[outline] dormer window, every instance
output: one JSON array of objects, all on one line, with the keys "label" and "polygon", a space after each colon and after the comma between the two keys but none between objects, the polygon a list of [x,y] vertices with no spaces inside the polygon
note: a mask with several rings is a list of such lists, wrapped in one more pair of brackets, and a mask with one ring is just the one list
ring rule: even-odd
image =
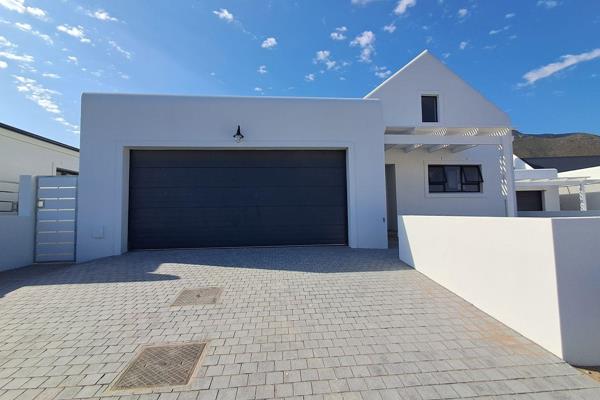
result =
[{"label": "dormer window", "polygon": [[421,98],[422,118],[422,122],[429,123],[438,123],[438,97],[433,95],[422,95]]}]

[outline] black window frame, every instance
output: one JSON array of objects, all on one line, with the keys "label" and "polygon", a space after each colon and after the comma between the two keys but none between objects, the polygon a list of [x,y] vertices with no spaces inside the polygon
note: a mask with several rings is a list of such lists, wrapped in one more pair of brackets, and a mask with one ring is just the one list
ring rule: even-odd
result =
[{"label": "black window frame", "polygon": [[[422,94],[421,97],[421,101],[422,123],[439,123],[439,99],[437,95],[427,94]],[[424,103],[424,99],[434,99],[433,110],[433,114],[430,118],[426,118]],[[426,116],[429,117],[429,115]]]},{"label": "black window frame", "polygon": [[[483,177],[481,169],[481,165],[475,164],[430,164],[428,167],[428,189],[429,193],[482,193],[483,189]],[[448,170],[459,168],[460,181],[457,189],[449,187]],[[443,178],[438,180],[432,180],[432,177],[439,176],[441,170]],[[476,177],[469,177],[469,172],[475,172]]]}]

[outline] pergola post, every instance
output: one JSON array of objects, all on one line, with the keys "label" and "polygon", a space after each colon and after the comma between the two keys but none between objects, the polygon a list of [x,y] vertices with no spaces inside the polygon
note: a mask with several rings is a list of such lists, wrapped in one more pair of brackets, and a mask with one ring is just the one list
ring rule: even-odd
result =
[{"label": "pergola post", "polygon": [[514,179],[513,156],[513,147],[512,145],[513,139],[512,135],[502,136],[502,156],[504,164],[504,174],[506,182],[506,207],[507,217],[514,217],[517,215],[516,204],[516,196]]},{"label": "pergola post", "polygon": [[587,211],[587,198],[585,188],[585,183],[584,185],[583,183],[579,185],[579,197],[580,207],[580,211]]}]

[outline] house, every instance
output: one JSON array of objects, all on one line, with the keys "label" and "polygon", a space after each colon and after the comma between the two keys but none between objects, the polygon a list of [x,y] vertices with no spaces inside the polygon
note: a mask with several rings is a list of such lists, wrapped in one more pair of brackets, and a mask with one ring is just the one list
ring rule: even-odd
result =
[{"label": "house", "polygon": [[79,169],[79,149],[26,131],[0,122],[0,212],[11,212],[15,209],[19,178],[22,175],[40,176],[69,175],[77,174]]},{"label": "house", "polygon": [[[544,162],[531,164],[527,161],[518,157],[514,156],[513,160],[517,205],[517,209],[520,215],[532,216],[532,213],[548,212],[600,210],[600,167],[596,167],[570,170],[569,165],[581,165],[582,160],[577,161],[573,164],[572,160],[580,157],[543,157]],[[584,157],[591,163],[594,157]],[[564,172],[559,172],[560,167]]]},{"label": "house", "polygon": [[[53,221],[53,227],[51,231],[38,232],[36,245],[36,224],[39,220],[37,212],[40,208],[35,200],[36,192],[36,180],[63,175],[77,175],[79,168],[79,149],[5,124],[0,123],[0,271],[28,265],[35,261],[34,250],[40,251],[45,245],[46,238],[52,235],[60,236],[63,243],[68,233],[62,228],[58,230],[54,221],[60,219],[63,226],[68,211],[62,209],[55,212],[46,208],[46,212]],[[52,202],[56,202],[54,198],[45,204],[49,208]],[[70,234],[74,236],[74,219]]]},{"label": "house", "polygon": [[85,93],[82,98],[81,147],[81,174],[79,184],[77,256],[78,262],[139,249],[230,246],[315,245],[345,245],[356,248],[387,248],[389,231],[397,230],[397,214],[499,216],[516,215],[513,183],[511,123],[509,117],[426,50],[363,98],[331,98],[211,97]]}]

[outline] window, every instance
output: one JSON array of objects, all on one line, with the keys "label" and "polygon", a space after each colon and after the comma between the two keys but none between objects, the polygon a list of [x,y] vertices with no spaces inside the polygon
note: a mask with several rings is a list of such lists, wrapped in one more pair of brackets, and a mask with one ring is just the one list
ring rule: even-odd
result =
[{"label": "window", "polygon": [[429,193],[442,193],[465,192],[471,192],[476,193],[481,192],[483,180],[481,172],[481,167],[478,165],[428,165],[428,177]]},{"label": "window", "polygon": [[421,96],[422,120],[422,122],[438,122],[438,97],[430,95]]},{"label": "window", "polygon": [[66,169],[60,168],[56,168],[56,175],[59,176],[75,176],[79,175],[79,173],[75,171],[73,171]]}]

